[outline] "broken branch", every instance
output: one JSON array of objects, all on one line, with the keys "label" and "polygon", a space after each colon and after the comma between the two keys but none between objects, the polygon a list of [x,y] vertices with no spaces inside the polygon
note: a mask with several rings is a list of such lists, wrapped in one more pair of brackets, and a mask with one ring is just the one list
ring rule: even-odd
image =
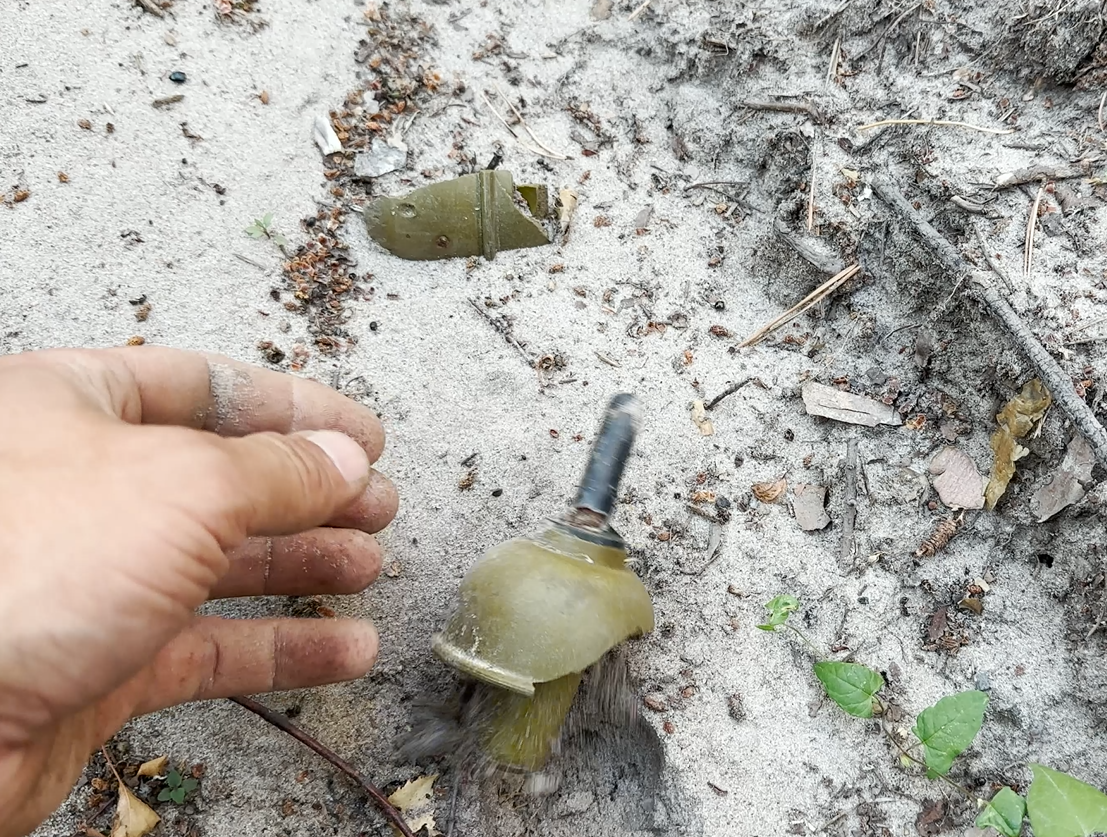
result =
[{"label": "broken branch", "polygon": [[959,127],[995,135],[1002,135],[1015,133],[1014,129],[995,129],[987,128],[960,121],[932,119],[889,119],[869,123],[858,127],[857,131],[863,131],[881,127],[897,125],[920,125],[950,127]]},{"label": "broken branch", "polygon": [[1055,402],[1091,444],[1098,462],[1107,468],[1107,432],[1095,416],[1090,406],[1075,394],[1071,380],[1011,307],[1000,295],[988,277],[977,271],[971,271],[968,264],[953,245],[946,239],[909,203],[900,190],[882,175],[878,175],[870,182],[876,194],[906,223],[914,228],[927,247],[951,274],[970,274],[979,297],[1031,363],[1050,392]]},{"label": "broken branch", "polygon": [[759,329],[738,345],[742,348],[754,345],[789,322],[797,316],[812,307],[841,286],[860,271],[860,266],[855,264],[844,269],[821,285],[805,298],[776,318]]},{"label": "broken branch", "polygon": [[230,697],[229,700],[241,706],[292,737],[322,757],[354,781],[372,798],[383,815],[397,830],[404,837],[415,837],[399,812],[377,787],[359,774],[351,765],[313,737],[290,722],[286,717],[247,697]]}]

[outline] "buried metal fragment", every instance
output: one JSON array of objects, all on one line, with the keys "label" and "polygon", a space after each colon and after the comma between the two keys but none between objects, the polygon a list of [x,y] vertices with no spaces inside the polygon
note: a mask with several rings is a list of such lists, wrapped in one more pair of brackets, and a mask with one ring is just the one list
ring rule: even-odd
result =
[{"label": "buried metal fragment", "polygon": [[419,188],[401,197],[382,197],[365,207],[363,215],[370,238],[395,255],[408,260],[430,260],[481,255],[491,261],[499,251],[549,245],[551,238],[541,222],[548,214],[548,194],[545,185],[516,184],[508,170],[487,170]]}]

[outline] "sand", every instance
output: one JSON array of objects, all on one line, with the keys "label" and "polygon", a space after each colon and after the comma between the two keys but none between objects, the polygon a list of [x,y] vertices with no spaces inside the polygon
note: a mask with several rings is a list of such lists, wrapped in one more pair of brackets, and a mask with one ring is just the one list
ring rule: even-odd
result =
[{"label": "sand", "polygon": [[[365,595],[326,601],[337,612],[374,618],[383,637],[379,665],[360,682],[267,698],[388,790],[447,763],[409,763],[396,754],[417,699],[448,693],[452,677],[428,650],[463,572],[483,550],[564,509],[609,396],[631,390],[644,402],[644,422],[614,519],[655,602],[658,630],[625,649],[639,722],[569,741],[557,794],[537,802],[470,781],[458,793],[456,835],[696,834],[913,834],[927,800],[950,799],[946,829],[965,834],[975,814],[948,789],[900,766],[878,723],[847,717],[823,697],[802,642],[755,629],[771,596],[792,592],[804,602],[797,622],[819,647],[884,672],[888,698],[910,718],[946,694],[982,687],[991,698],[983,730],[950,775],[986,798],[1001,784],[1027,785],[1034,760],[1107,788],[1105,629],[1101,487],[1044,525],[1034,521],[1029,500],[1059,464],[1072,429],[1053,409],[998,511],[968,513],[964,530],[933,558],[915,560],[914,551],[947,514],[924,477],[931,456],[951,440],[987,473],[994,414],[1034,371],[870,192],[865,175],[883,171],[982,267],[975,225],[1006,268],[1011,303],[1075,380],[1099,381],[1105,353],[1098,326],[1072,330],[1102,314],[1107,274],[1101,186],[1074,177],[1045,196],[1032,273],[1021,270],[1026,219],[1038,184],[992,192],[987,184],[1004,172],[1103,154],[1098,91],[1055,87],[1034,64],[1000,52],[1016,25],[998,7],[924,9],[878,5],[729,4],[656,0],[631,21],[634,5],[618,2],[598,21],[589,2],[391,3],[433,27],[417,59],[447,81],[406,130],[408,166],[370,184],[377,195],[468,172],[456,144],[482,165],[499,149],[516,179],[575,189],[581,198],[568,242],[478,261],[402,262],[373,244],[352,214],[340,231],[364,288],[345,302],[355,346],[328,357],[313,347],[308,318],[290,310],[280,251],[242,231],[267,212],[295,249],[318,206],[361,200],[332,197],[311,126],[374,72],[353,60],[366,25],[360,2],[265,0],[238,25],[220,24],[210,3],[177,0],[161,19],[121,0],[93,6],[11,3],[0,21],[0,189],[31,195],[0,210],[0,350],[119,345],[132,337],[265,363],[259,342],[310,349],[301,373],[338,386],[379,410],[390,437],[381,466],[399,486],[403,508],[382,538],[391,568]],[[184,806],[160,804],[163,834],[386,834],[377,812],[326,764],[233,704],[184,705],[131,723],[114,742],[121,756],[205,765],[201,791]],[[839,266],[859,259],[865,277],[754,349],[736,343],[829,278],[773,234],[775,217]],[[895,401],[908,425],[864,428],[806,416],[798,388],[808,379]],[[534,135],[568,160],[540,157],[518,144],[483,103],[497,86],[520,97]],[[858,439],[861,487],[852,555],[840,558],[846,448]],[[802,532],[790,510],[796,482],[829,486],[829,528]],[[92,770],[40,835],[75,834],[87,808]],[[1016,135],[922,126],[859,133],[861,123],[904,116],[958,120]],[[557,357],[554,370],[536,372],[469,302],[489,299],[530,357]],[[731,518],[717,528],[687,507],[697,490],[729,499]],[[713,436],[700,433],[690,408],[749,376],[755,379],[712,410]],[[747,100],[813,102],[829,120],[741,107]],[[243,601],[215,606],[234,616],[291,612],[288,601]],[[750,486],[786,477],[791,488],[779,503],[758,503]],[[956,609],[975,579],[987,579],[982,616]],[[583,155],[595,137],[566,108],[590,107],[606,136]],[[446,769],[435,805],[444,830],[455,775]],[[917,333],[930,334],[937,348],[923,371],[914,362]],[[950,196],[987,203],[985,214],[967,214]],[[805,229],[812,182],[815,229]]]}]

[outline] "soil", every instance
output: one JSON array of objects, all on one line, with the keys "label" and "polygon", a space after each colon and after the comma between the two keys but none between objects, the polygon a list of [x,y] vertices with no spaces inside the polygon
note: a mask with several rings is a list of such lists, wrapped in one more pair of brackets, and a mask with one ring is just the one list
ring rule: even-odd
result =
[{"label": "soil", "polygon": [[[1099,415],[1107,356],[1103,82],[1107,67],[1102,4],[837,2],[753,4],[610,0],[352,3],[347,0],[167,3],[46,6],[19,0],[0,19],[1,62],[0,351],[145,341],[220,352],[324,380],[378,410],[390,435],[382,467],[401,488],[402,511],[383,537],[387,571],[365,595],[324,600],[219,602],[223,614],[362,615],[379,624],[383,651],[374,673],[356,683],[267,698],[387,790],[435,771],[437,827],[457,835],[965,834],[973,809],[900,762],[878,721],[849,718],[824,698],[803,643],[754,629],[775,594],[799,596],[798,626],[826,653],[882,671],[894,729],[945,695],[978,687],[991,698],[983,729],[950,776],[984,798],[1004,783],[1025,790],[1035,760],[1107,789],[1107,556],[1101,547],[1105,494],[1099,465],[1085,498],[1041,524],[1030,500],[1060,464],[1073,429],[1059,409],[1049,410],[997,509],[967,512],[957,533],[932,555],[915,553],[950,516],[926,478],[931,457],[953,444],[988,474],[995,415],[1035,372],[1007,335],[871,191],[868,178],[883,173],[982,271],[999,265],[998,288]],[[565,508],[609,396],[626,390],[642,399],[645,417],[614,519],[655,602],[657,630],[622,650],[616,701],[590,713],[587,691],[546,780],[461,775],[455,761],[399,751],[427,702],[450,700],[456,680],[428,651],[462,575],[480,553]],[[388,827],[354,787],[298,744],[227,702],[185,706],[132,722],[111,745],[119,758],[203,765],[201,789],[183,805],[157,802],[164,834],[388,834]],[[495,159],[516,178],[580,196],[568,233],[549,246],[480,258],[408,263],[370,241],[356,211],[369,200],[478,170]],[[892,405],[903,424],[861,427],[806,415],[799,388],[809,379]],[[740,341],[851,263],[863,270],[824,301],[751,348]],[[41,835],[82,834],[104,766],[96,762]],[[403,140],[410,152],[401,170],[365,181],[355,177],[354,158],[377,138]],[[827,486],[828,527],[802,531],[790,508],[797,483]],[[855,526],[843,548],[849,442],[857,442]],[[317,116],[328,120],[350,152],[323,157],[311,138]],[[693,405],[750,380],[710,409],[711,436],[692,420]],[[243,230],[269,211],[287,246]],[[786,479],[788,488],[774,503],[757,499],[752,486]],[[1038,201],[1031,270],[1023,264],[1027,218]],[[513,136],[488,105],[515,123],[504,96],[526,117]],[[997,177],[1043,166],[1019,184],[996,189]],[[861,125],[887,119],[944,120],[958,124]],[[958,605],[971,592],[983,612]],[[92,824],[107,831],[110,808]]]}]

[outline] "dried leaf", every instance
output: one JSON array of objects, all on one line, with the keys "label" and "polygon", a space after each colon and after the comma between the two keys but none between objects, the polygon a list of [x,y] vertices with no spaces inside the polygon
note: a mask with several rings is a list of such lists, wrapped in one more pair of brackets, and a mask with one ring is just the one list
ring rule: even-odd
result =
[{"label": "dried leaf", "polygon": [[1031,507],[1039,523],[1043,522],[1084,497],[1085,493],[1084,483],[1090,482],[1095,457],[1087,441],[1081,434],[1077,433],[1073,437],[1068,446],[1062,462],[1050,481],[1039,489],[1031,501]]},{"label": "dried leaf", "polygon": [[756,483],[752,485],[752,491],[754,495],[760,502],[767,503],[774,503],[783,495],[787,488],[787,479],[783,477],[774,482],[770,482]]},{"label": "dried leaf", "polygon": [[929,467],[930,473],[936,476],[933,484],[943,504],[952,509],[979,509],[984,507],[984,491],[985,481],[970,457],[956,448],[946,446],[932,460]]},{"label": "dried leaf", "polygon": [[139,768],[137,772],[138,776],[152,778],[165,775],[168,761],[168,755],[144,762]]},{"label": "dried leaf", "polygon": [[1004,493],[1015,472],[1016,461],[1030,452],[1016,441],[1026,437],[1043,417],[1052,402],[1051,396],[1039,379],[1032,379],[1004,407],[996,418],[998,427],[991,437],[991,446],[994,453],[994,460],[989,481],[985,491],[985,508],[992,511]]},{"label": "dried leaf", "polygon": [[[389,796],[389,800],[403,815],[405,821],[414,834],[425,827],[429,837],[434,837],[439,834],[433,814],[433,785],[439,774],[433,774],[410,780]],[[400,833],[393,825],[393,833]]]},{"label": "dried leaf", "polygon": [[830,519],[825,510],[825,504],[827,491],[826,486],[803,483],[797,483],[794,488],[793,508],[797,522],[803,531],[814,531],[823,529],[830,523]]},{"label": "dried leaf", "polygon": [[712,421],[706,417],[706,411],[702,400],[696,399],[693,403],[691,411],[691,419],[699,429],[702,435],[707,436],[713,435],[714,429]]},{"label": "dried leaf", "polygon": [[873,427],[879,424],[899,425],[901,422],[893,407],[862,396],[855,395],[824,385],[809,381],[802,387],[802,395],[807,413],[828,418],[847,423]]},{"label": "dried leaf", "polygon": [[119,787],[119,798],[112,826],[110,837],[143,837],[151,831],[160,821],[159,816],[147,805],[135,796],[121,781]]},{"label": "dried leaf", "polygon": [[919,837],[931,837],[940,833],[944,828],[947,806],[945,800],[932,800],[928,799],[923,802],[922,808],[916,818],[915,824]]}]

